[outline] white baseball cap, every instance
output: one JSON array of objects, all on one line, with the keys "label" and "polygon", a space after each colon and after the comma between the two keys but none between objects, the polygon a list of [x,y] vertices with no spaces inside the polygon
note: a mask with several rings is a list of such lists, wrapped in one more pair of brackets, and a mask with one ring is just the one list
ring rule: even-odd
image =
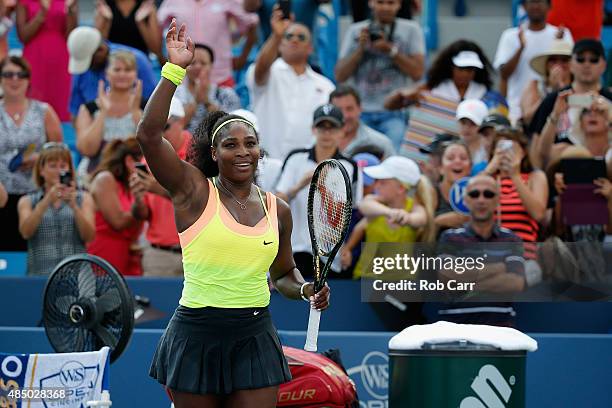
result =
[{"label": "white baseball cap", "polygon": [[173,97],[171,101],[169,109],[168,118],[172,117],[183,118],[185,117],[185,112],[183,104],[177,97]]},{"label": "white baseball cap", "polygon": [[484,65],[481,60],[479,56],[476,52],[472,51],[462,51],[455,55],[452,59],[453,64],[458,67],[472,67],[480,69],[484,69]]},{"label": "white baseball cap", "polygon": [[244,109],[238,109],[231,112],[230,111],[231,114],[240,116],[253,124],[253,126],[256,132],[259,133],[258,120],[256,115],[252,112],[248,110]]},{"label": "white baseball cap", "polygon": [[473,122],[479,127],[488,114],[488,109],[485,103],[480,100],[474,99],[467,99],[460,103],[457,108],[456,113],[456,119],[459,120],[463,118],[469,119]]},{"label": "white baseball cap", "polygon": [[380,164],[363,168],[363,172],[368,176],[374,179],[389,179],[394,178],[401,182],[401,183],[413,186],[417,184],[421,175],[418,165],[411,159],[401,156],[391,156],[386,159]]},{"label": "white baseball cap", "polygon": [[77,75],[86,72],[91,66],[92,57],[102,42],[102,36],[99,30],[93,27],[81,26],[72,30],[68,37],[67,46],[70,56],[68,69],[69,73]]}]

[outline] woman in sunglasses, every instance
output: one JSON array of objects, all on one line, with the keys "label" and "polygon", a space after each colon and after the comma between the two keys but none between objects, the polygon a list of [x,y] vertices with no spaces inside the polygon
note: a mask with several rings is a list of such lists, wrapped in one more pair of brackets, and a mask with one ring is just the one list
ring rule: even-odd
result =
[{"label": "woman in sunglasses", "polygon": [[15,56],[11,56],[4,59],[0,64],[0,84],[4,92],[4,96],[0,103],[0,181],[5,187],[9,195],[7,204],[0,212],[0,224],[3,230],[0,240],[0,251],[25,251],[27,247],[26,241],[22,238],[19,232],[17,212],[17,204],[22,195],[38,189],[32,180],[32,169],[38,157],[37,152],[46,141],[62,141],[61,125],[57,115],[50,105],[27,97],[29,87],[30,67],[25,59]]},{"label": "woman in sunglasses", "polygon": [[216,84],[211,79],[212,68],[215,60],[215,56],[211,47],[203,44],[195,44],[194,58],[191,64],[187,68],[187,80],[177,87],[176,96],[183,104],[185,108],[185,122],[190,133],[194,134],[197,127],[208,113],[221,110],[221,111],[230,112],[241,107],[239,97],[233,88]]},{"label": "woman in sunglasses", "polygon": [[85,252],[85,244],[93,239],[95,234],[94,219],[94,202],[87,192],[77,190],[73,177],[74,169],[70,150],[63,143],[51,142],[44,145],[34,167],[33,179],[39,189],[22,197],[18,202],[19,229],[24,239],[28,240],[27,275],[48,275],[61,260],[72,255]]},{"label": "woman in sunglasses", "polygon": [[[540,225],[545,221],[548,199],[548,183],[546,175],[542,170],[534,168],[530,160],[528,152],[528,141],[523,132],[517,129],[506,128],[498,130],[492,146],[492,156],[484,173],[497,178],[500,188],[499,206],[497,215],[500,225],[512,231],[525,242],[525,259],[534,261],[537,259],[536,246]],[[538,265],[526,265],[526,272],[528,283],[530,276],[536,280],[537,275],[530,275],[530,271],[537,274],[537,270],[530,268]]]}]

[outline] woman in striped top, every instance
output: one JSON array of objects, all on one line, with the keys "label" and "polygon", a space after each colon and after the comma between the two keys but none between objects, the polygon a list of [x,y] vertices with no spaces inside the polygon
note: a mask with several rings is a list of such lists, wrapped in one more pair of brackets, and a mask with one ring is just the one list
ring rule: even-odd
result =
[{"label": "woman in striped top", "polygon": [[485,172],[497,178],[501,188],[500,203],[497,216],[500,221],[501,226],[511,230],[525,242],[525,257],[528,261],[537,259],[536,246],[539,230],[539,224],[543,222],[545,217],[548,197],[548,182],[544,172],[532,166],[528,153],[528,140],[520,130],[507,128],[498,130],[491,149],[493,153]]}]

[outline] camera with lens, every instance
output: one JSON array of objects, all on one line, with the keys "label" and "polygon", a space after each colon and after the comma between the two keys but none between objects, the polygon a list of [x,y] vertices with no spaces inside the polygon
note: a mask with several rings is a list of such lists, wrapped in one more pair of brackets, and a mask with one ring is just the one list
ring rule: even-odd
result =
[{"label": "camera with lens", "polygon": [[380,24],[376,22],[373,22],[369,24],[368,29],[369,37],[371,42],[374,42],[381,39],[384,39],[386,36],[384,29]]},{"label": "camera with lens", "polygon": [[70,186],[72,182],[72,173],[69,171],[61,171],[59,175],[60,177],[60,182],[61,184],[66,186]]}]

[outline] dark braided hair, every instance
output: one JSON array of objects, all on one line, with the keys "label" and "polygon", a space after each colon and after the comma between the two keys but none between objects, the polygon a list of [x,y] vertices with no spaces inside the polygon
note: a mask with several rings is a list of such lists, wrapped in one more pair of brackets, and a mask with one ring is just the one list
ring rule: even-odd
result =
[{"label": "dark braided hair", "polygon": [[[187,161],[199,169],[207,177],[216,177],[219,173],[218,163],[213,160],[212,153],[212,147],[217,147],[220,141],[229,134],[233,125],[241,122],[234,122],[224,126],[220,129],[215,137],[214,146],[212,145],[211,139],[216,129],[228,120],[238,118],[246,120],[242,116],[227,113],[223,111],[215,111],[207,114],[197,127],[193,136],[193,141],[188,152]],[[248,126],[250,130],[254,133],[259,141],[259,137],[253,126]]]}]

